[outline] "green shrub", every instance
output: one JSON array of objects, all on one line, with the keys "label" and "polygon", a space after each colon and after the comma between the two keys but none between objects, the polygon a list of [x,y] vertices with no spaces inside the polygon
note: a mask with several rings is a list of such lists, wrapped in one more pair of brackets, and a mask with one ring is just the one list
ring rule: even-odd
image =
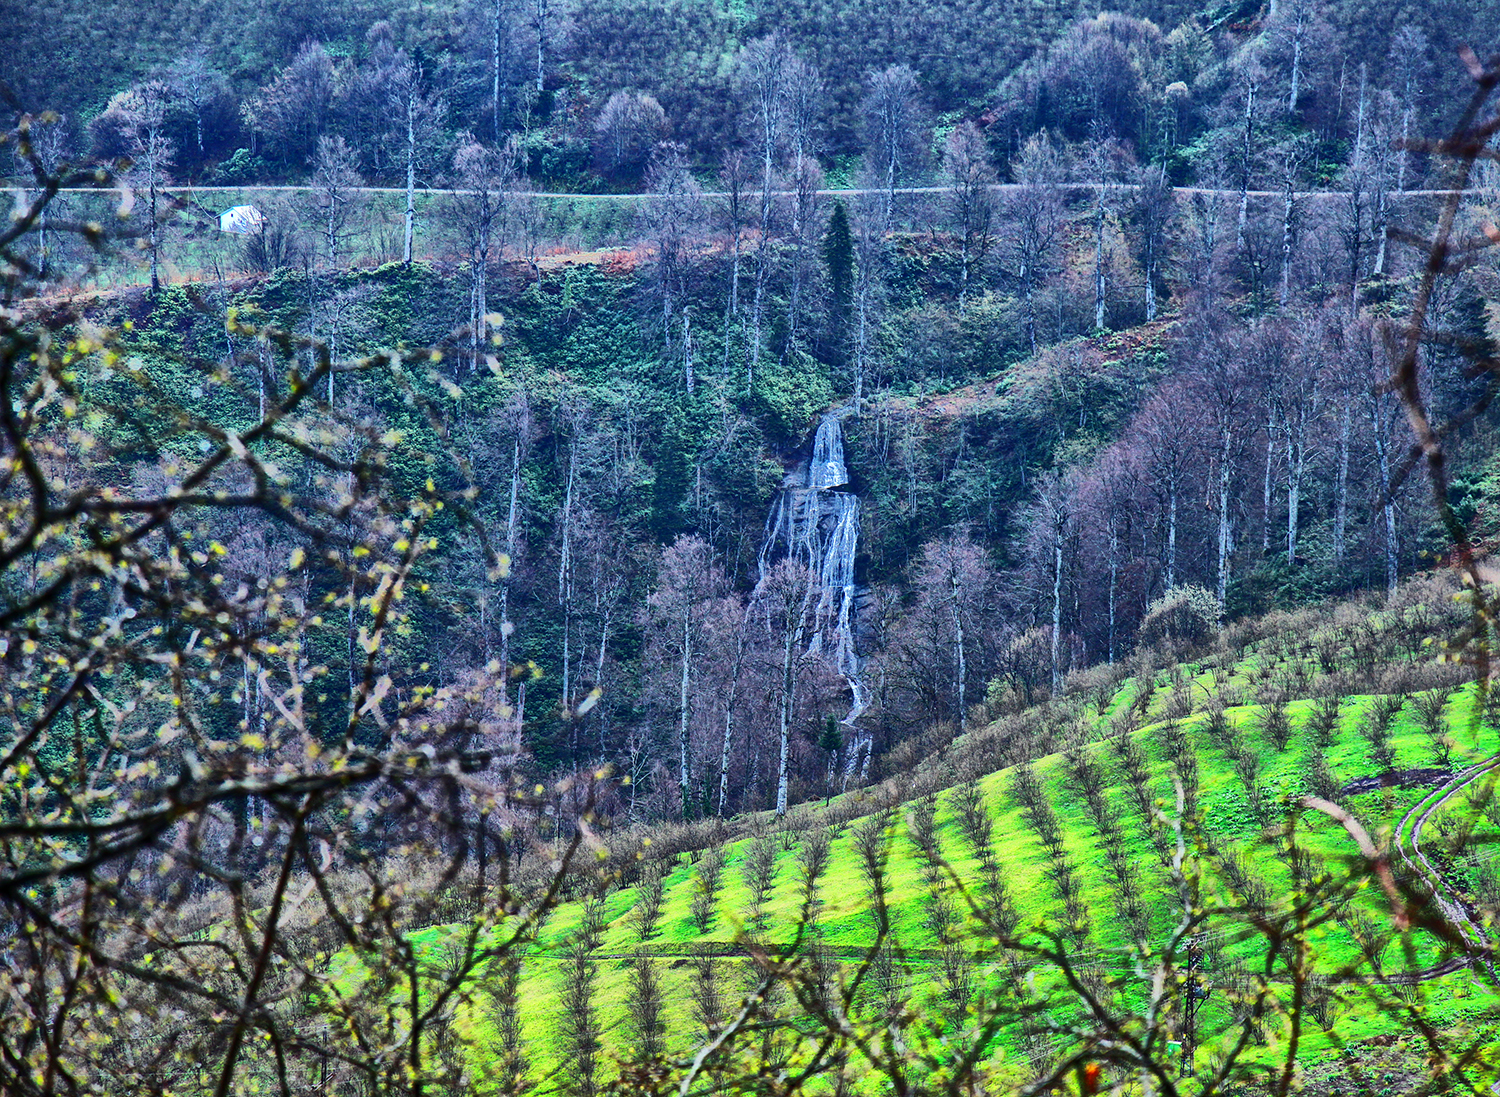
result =
[{"label": "green shrub", "polygon": [[240,148],[216,167],[210,178],[211,185],[220,186],[237,186],[251,184],[264,178],[268,169],[265,162],[245,148]]},{"label": "green shrub", "polygon": [[814,417],[832,402],[833,395],[826,368],[804,352],[793,350],[782,361],[764,360],[760,363],[755,380],[754,401],[768,434],[786,439],[800,439]]},{"label": "green shrub", "polygon": [[1218,605],[1214,594],[1205,588],[1197,585],[1183,585],[1170,590],[1149,605],[1138,634],[1138,645],[1145,646],[1167,639],[1174,647],[1202,645],[1217,631]]}]

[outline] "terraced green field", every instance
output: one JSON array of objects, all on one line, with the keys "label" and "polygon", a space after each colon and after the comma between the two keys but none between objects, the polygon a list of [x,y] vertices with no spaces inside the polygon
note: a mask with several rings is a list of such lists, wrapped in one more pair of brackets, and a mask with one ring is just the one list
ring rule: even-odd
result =
[{"label": "terraced green field", "polygon": [[[1211,1071],[1247,1031],[1241,1063],[1283,1061],[1294,1011],[1302,1019],[1295,1056],[1307,1078],[1340,1077],[1411,1043],[1415,1017],[1453,1034],[1492,1018],[1498,1001],[1487,975],[1420,923],[1435,907],[1416,904],[1416,925],[1404,930],[1346,827],[1297,801],[1309,792],[1334,800],[1386,850],[1399,819],[1448,774],[1500,751],[1474,684],[1437,686],[1421,693],[1343,693],[1333,716],[1310,634],[1287,633],[1157,673],[1145,698],[1137,676],[1045,712],[1064,748],[1037,759],[1033,771],[1056,825],[1049,852],[1045,809],[1025,808],[1014,766],[937,793],[931,840],[922,854],[922,805],[891,784],[795,810],[780,824],[760,818],[723,847],[724,867],[704,933],[694,921],[702,852],[664,858],[661,914],[644,939],[634,910],[646,889],[638,882],[606,890],[594,949],[578,949],[585,903],[574,899],[555,910],[524,961],[517,1004],[530,1081],[540,1089],[577,1089],[577,1055],[566,1025],[568,981],[586,967],[602,1043],[597,1076],[603,1082],[641,1055],[639,970],[646,964],[659,982],[666,1056],[687,1056],[709,1036],[698,1000],[709,985],[721,1001],[720,1024],[737,1012],[771,956],[794,964],[803,987],[862,983],[847,1005],[851,1016],[876,1015],[892,999],[908,1004],[904,1034],[934,1062],[978,1046],[983,1075],[999,1086],[1022,1083],[1088,1039],[1089,1026],[1054,962],[1027,951],[1049,946],[1071,955],[1083,980],[1123,1016],[1147,1007],[1157,963],[1174,954],[1176,979],[1185,959],[1183,887],[1209,916],[1192,928],[1208,993],[1198,1012],[1197,1070]],[[1493,879],[1482,840],[1493,835],[1482,781],[1450,797],[1430,821],[1422,845],[1451,886],[1480,897]],[[818,1026],[807,1004],[784,995],[765,1010],[789,1068],[810,1053]],[[461,1019],[476,1079],[492,1076],[500,1010],[481,995]],[[876,960],[870,850],[878,848],[889,924],[886,953]],[[811,905],[805,906],[803,851],[821,827],[831,839]],[[1431,652],[1417,650],[1381,660],[1385,679],[1414,681],[1431,671]],[[1300,943],[1268,942],[1268,926],[1296,926],[1281,915],[1311,895]],[[758,919],[750,882],[757,855],[775,865]],[[995,878],[1016,918],[1003,948],[997,945]],[[1260,972],[1269,988],[1264,1017],[1246,1020]],[[1352,628],[1366,636],[1390,635],[1398,624],[1375,616]],[[973,836],[989,825],[990,886]],[[1308,975],[1303,1008],[1292,1010],[1294,967]],[[856,1060],[847,1069],[855,1086],[880,1087]],[[1334,663],[1335,675],[1360,657],[1356,638]],[[1321,634],[1324,662],[1341,625]],[[434,944],[452,929],[425,933]],[[1181,1019],[1164,1027],[1180,1038]]]}]

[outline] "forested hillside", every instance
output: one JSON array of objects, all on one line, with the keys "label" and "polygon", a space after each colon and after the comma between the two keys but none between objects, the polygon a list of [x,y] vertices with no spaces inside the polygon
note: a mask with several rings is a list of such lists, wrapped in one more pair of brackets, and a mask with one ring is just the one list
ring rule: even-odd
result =
[{"label": "forested hillside", "polygon": [[[1176,184],[1240,185],[1246,175],[1271,190],[1287,172],[1306,187],[1329,184],[1370,127],[1408,132],[1413,119],[1442,126],[1460,103],[1453,58],[1463,44],[1482,54],[1492,44],[1497,12],[1477,0],[1412,5],[1302,0],[1265,7],[1246,3],[1202,7],[1172,0],[1121,6],[1106,16],[1044,0],[1002,7],[960,2],[720,3],[703,0],[449,0],[413,5],[374,0],[330,6],[313,3],[59,3],[44,22],[26,4],[8,0],[0,9],[8,50],[0,74],[27,110],[61,112],[60,148],[138,159],[129,130],[154,113],[172,151],[168,173],[182,181],[235,184],[306,180],[315,168],[320,137],[343,137],[365,179],[399,184],[410,161],[423,188],[455,178],[454,152],[467,134],[496,145],[514,136],[528,174],[547,189],[640,189],[654,144],[678,141],[704,179],[733,168],[737,147],[754,163],[765,140],[811,154],[822,175],[844,183],[858,176],[861,156],[874,178],[894,167],[903,182],[930,181],[940,167],[942,138],[961,120],[980,125],[1003,174],[1033,134],[1046,130],[1068,142],[1116,140],[1126,160],[1166,166]],[[762,109],[785,90],[799,105],[772,119]],[[1095,162],[1081,174],[1094,181],[1119,166]],[[784,60],[761,49],[769,35],[788,56]]]},{"label": "forested hillside", "polygon": [[[529,192],[528,173],[559,137],[560,115],[508,116],[455,137],[454,55],[412,45],[469,25],[478,74],[493,43],[525,44],[523,11],[504,5],[464,12],[432,7],[366,26],[375,11],[278,13],[285,68],[244,99],[193,55],[226,120],[281,119],[252,154],[307,189],[223,195],[260,204],[249,236],[220,233],[211,194],[163,191],[190,132],[207,168],[218,122],[183,110],[183,70],[136,86],[88,124],[96,152],[134,150],[125,203],[65,187],[22,244],[53,308],[109,330],[170,408],[257,413],[326,346],[334,361],[431,346],[438,356],[420,378],[330,373],[321,407],[400,443],[388,469],[402,492],[426,481],[460,505],[475,540],[439,537],[386,674],[397,693],[421,695],[495,664],[507,669],[526,772],[539,779],[613,766],[624,817],[635,823],[785,807],[837,787],[876,782],[973,727],[1061,690],[1068,678],[1175,636],[1357,590],[1393,590],[1451,542],[1409,457],[1407,404],[1384,379],[1440,195],[1453,163],[1398,135],[1434,131],[1462,88],[1434,65],[1442,36],[1461,33],[1458,9],[1396,19],[1384,53],[1353,35],[1359,78],[1333,47],[1358,12],[1293,6],[1180,20],[1168,34],[1139,14],[1024,16],[1036,49],[999,27],[1019,67],[990,73],[935,47],[970,82],[895,66],[855,74],[838,32],[864,9],[804,9],[755,38],[766,12],[539,5],[530,15],[558,21],[541,54],[544,91],[584,86],[640,24],[674,58],[700,33],[718,89],[698,97],[718,146],[678,141],[644,91],[621,92],[616,130],[590,120],[583,97],[563,111],[598,139],[595,183],[637,174],[644,196],[566,201]],[[1423,400],[1436,421],[1453,421],[1446,502],[1481,542],[1492,535],[1494,428],[1485,409],[1494,275],[1486,257],[1439,281],[1425,321]],[[279,566],[274,531],[251,521],[218,532],[248,578]],[[71,163],[66,122],[28,122],[34,168]],[[118,221],[135,246],[97,253],[95,236],[48,229],[46,216]],[[1478,187],[1451,207],[1457,239],[1482,232],[1492,207]],[[351,609],[328,670],[356,680],[361,625]],[[97,452],[142,476],[153,456],[107,431]],[[862,149],[864,188],[830,193],[822,178]],[[917,23],[960,37],[979,9],[942,8]],[[463,186],[412,200],[417,161]],[[361,176],[408,179],[405,209],[363,188]],[[968,103],[999,79],[1007,90],[972,120],[934,105]],[[273,688],[246,684],[241,718],[268,719]],[[232,32],[228,9],[194,9],[206,42]],[[892,44],[873,30],[866,65]]]},{"label": "forested hillside", "polygon": [[[1243,315],[1186,293],[1178,315],[1121,333],[1070,337],[1031,356],[1004,337],[1017,331],[1018,301],[989,289],[963,301],[952,242],[898,235],[884,258],[867,364],[828,352],[840,321],[827,258],[807,263],[800,307],[793,305],[794,254],[767,269],[762,358],[748,362],[754,305],[722,329],[729,256],[684,256],[667,286],[659,257],[613,268],[584,264],[536,274],[510,263],[492,274],[495,344],[450,334],[472,313],[473,280],[451,266],[417,264],[339,273],[281,270],[270,278],[130,293],[90,308],[94,322],[135,325],[123,340],[172,400],[192,405],[202,383],[173,363],[236,357],[228,382],[247,395],[298,360],[222,333],[225,312],[334,340],[345,355],[401,344],[448,346],[424,385],[447,408],[438,434],[428,412],[372,381],[330,382],[332,406],[397,433],[411,483],[453,449],[464,461],[436,480],[443,491],[469,491],[467,510],[512,561],[505,582],[493,582],[475,551],[445,540],[427,564],[440,579],[413,614],[413,650],[432,650],[428,669],[392,670],[403,689],[441,683],[494,659],[531,665],[518,716],[539,775],[606,762],[631,776],[629,816],[640,819],[724,814],[817,795],[831,765],[847,780],[875,780],[963,729],[1054,690],[1066,676],[1151,643],[1174,611],[1194,628],[1356,589],[1389,590],[1443,544],[1421,487],[1397,482],[1407,431],[1399,398],[1375,387],[1386,369],[1378,310],[1351,313],[1345,290],[1321,307],[1294,281],[1301,303],[1277,315]],[[1483,419],[1465,432],[1453,500],[1486,531],[1495,493],[1485,457],[1492,439]],[[1483,297],[1460,285],[1437,318],[1443,329],[1488,346]],[[1452,416],[1481,391],[1434,349],[1433,409]],[[1062,249],[1046,292],[1060,310],[1070,297],[1069,268],[1089,253]],[[825,603],[817,623],[794,610],[807,599]],[[259,542],[264,530],[223,534]],[[1135,258],[1122,238],[1116,263]]]},{"label": "forested hillside", "polygon": [[[1367,826],[1395,830],[1398,865],[1423,839],[1468,909],[1488,913],[1497,897],[1493,849],[1456,837],[1464,819],[1485,836],[1494,824],[1469,765],[1494,751],[1494,732],[1462,670],[1415,658],[1424,631],[1443,617],[1458,625],[1444,581],[1410,583],[1384,612],[1354,603],[1247,620],[1224,636],[1225,646],[1160,668],[1146,657],[962,739],[873,790],[807,806],[783,819],[749,816],[732,825],[658,830],[643,848],[622,834],[601,876],[584,879],[516,965],[514,982],[496,981],[457,1023],[480,1075],[575,1093],[625,1078],[642,1056],[686,1057],[728,1021],[765,969],[762,956],[803,958],[803,966],[767,997],[760,1023],[775,1033],[777,1061],[795,1069],[819,1058],[819,1039],[845,1008],[856,1025],[898,1025],[911,1050],[905,1058],[853,1049],[822,1064],[852,1087],[887,1084],[904,1069],[934,1085],[965,1076],[965,1054],[975,1050],[987,1087],[1023,1093],[1116,1018],[1157,999],[1169,1013],[1180,990],[1151,989],[1152,969],[1131,959],[1190,922],[1199,958],[1175,973],[1206,993],[1189,1028],[1172,1022],[1202,1075],[1247,1085],[1288,1053],[1275,1022],[1257,1015],[1260,974],[1283,993],[1305,963],[1307,1028],[1295,1054],[1306,1093],[1415,1092],[1434,1075],[1460,1087],[1491,1068],[1456,1062],[1470,1040],[1487,1043],[1495,989],[1452,958],[1440,932],[1391,933],[1376,890],[1337,894],[1335,863],[1348,837],[1333,820],[1290,807],[1304,793],[1341,805]],[[1277,899],[1304,887],[1331,915],[1292,930]],[[1402,997],[1441,1034],[1424,1046],[1399,1017]],[[719,1071],[738,1086],[754,1057],[720,1056]],[[1280,932],[1309,947],[1299,958],[1278,950]],[[1356,990],[1357,974],[1375,970],[1389,982]],[[1107,1004],[1093,1016],[1075,998],[1095,992]],[[1068,957],[1082,990],[1064,979],[1055,956]],[[430,949],[455,930],[445,925],[423,935]],[[1177,818],[1193,820],[1188,835],[1172,830]]]}]

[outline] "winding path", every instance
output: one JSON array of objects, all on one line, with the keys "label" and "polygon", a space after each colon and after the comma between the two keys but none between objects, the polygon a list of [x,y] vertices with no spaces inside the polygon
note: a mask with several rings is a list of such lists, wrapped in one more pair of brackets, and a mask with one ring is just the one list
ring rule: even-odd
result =
[{"label": "winding path", "polygon": [[1472,920],[1462,900],[1445,881],[1440,872],[1421,849],[1422,829],[1433,814],[1468,786],[1500,767],[1500,753],[1459,772],[1446,783],[1431,791],[1408,810],[1396,828],[1395,843],[1398,855],[1430,887],[1444,917],[1457,928],[1471,956],[1483,958],[1493,980],[1499,982],[1493,960],[1494,946],[1484,928]]}]

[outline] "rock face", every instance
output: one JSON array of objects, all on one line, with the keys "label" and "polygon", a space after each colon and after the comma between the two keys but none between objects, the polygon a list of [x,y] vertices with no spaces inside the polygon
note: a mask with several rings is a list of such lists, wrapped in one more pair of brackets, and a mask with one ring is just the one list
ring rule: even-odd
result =
[{"label": "rock face", "polygon": [[[860,527],[860,500],[849,488],[850,478],[844,455],[842,424],[850,409],[842,409],[825,414],[819,422],[811,453],[788,473],[767,520],[766,533],[758,561],[762,581],[774,561],[784,553],[806,565],[816,579],[806,603],[808,653],[824,658],[849,684],[851,708],[843,723],[851,726],[867,705],[867,692],[860,679],[861,661],[856,645],[859,592],[856,582],[855,563]],[[851,771],[862,754],[868,762],[868,739],[859,733],[847,754],[847,766]]]}]

